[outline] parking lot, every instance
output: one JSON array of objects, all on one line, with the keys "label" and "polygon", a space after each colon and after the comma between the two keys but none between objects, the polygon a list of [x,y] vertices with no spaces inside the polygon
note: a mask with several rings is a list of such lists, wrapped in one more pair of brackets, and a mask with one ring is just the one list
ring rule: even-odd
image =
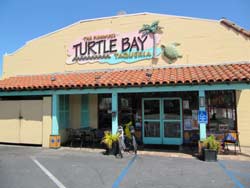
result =
[{"label": "parking lot", "polygon": [[229,187],[233,188],[238,187],[250,187],[250,161],[220,160],[217,162],[205,162],[192,158],[169,157],[149,155],[135,155],[125,153],[125,157],[122,159],[104,155],[100,151],[96,152],[88,152],[83,150],[65,149],[54,150],[52,149],[44,149],[37,147],[12,146],[0,145],[0,182],[1,188],[76,188],[80,187],[107,188],[141,188],[162,187],[166,188],[177,187],[194,188],[198,187],[211,188]]}]

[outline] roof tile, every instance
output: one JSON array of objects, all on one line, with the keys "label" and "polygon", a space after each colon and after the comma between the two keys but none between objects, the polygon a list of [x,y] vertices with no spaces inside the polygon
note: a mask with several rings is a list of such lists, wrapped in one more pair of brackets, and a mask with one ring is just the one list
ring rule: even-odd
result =
[{"label": "roof tile", "polygon": [[[231,81],[234,82],[243,82],[250,81],[250,62],[244,62],[246,63],[215,65],[197,66],[175,67],[151,69],[145,69],[114,71],[99,72],[75,73],[43,75],[34,75],[10,77],[0,81],[0,90],[14,91],[15,90],[30,90],[53,89],[61,89],[95,87],[112,87],[135,86],[141,86],[157,84],[157,85],[176,84],[193,84],[218,83]],[[52,77],[56,78],[53,81]]]}]

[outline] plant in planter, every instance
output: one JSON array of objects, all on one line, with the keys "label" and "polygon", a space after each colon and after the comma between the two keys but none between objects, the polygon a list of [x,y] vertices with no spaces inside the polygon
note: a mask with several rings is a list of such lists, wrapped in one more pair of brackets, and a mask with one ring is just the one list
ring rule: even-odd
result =
[{"label": "plant in planter", "polygon": [[217,154],[219,150],[220,146],[220,142],[215,139],[214,135],[212,135],[208,137],[203,141],[202,156],[203,160],[206,161],[217,161]]},{"label": "plant in planter", "polygon": [[117,149],[117,147],[119,136],[119,134],[113,134],[109,131],[105,131],[104,133],[104,137],[102,139],[101,143],[104,143],[106,146],[106,154],[111,154],[116,155],[118,147]]}]

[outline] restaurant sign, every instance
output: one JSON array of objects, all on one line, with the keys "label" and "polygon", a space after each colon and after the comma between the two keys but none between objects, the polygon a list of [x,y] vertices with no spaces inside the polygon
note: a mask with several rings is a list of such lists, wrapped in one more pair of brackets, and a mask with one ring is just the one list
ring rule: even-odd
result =
[{"label": "restaurant sign", "polygon": [[141,60],[150,59],[154,56],[158,56],[161,52],[161,48],[157,48],[157,44],[159,44],[160,40],[159,34],[150,34],[146,35],[139,32],[121,33],[116,33],[109,30],[104,31],[91,33],[84,36],[72,43],[67,50],[67,55],[68,57],[66,63],[69,64],[76,64],[74,63],[82,64],[98,62],[101,63],[116,64],[122,62],[129,63],[133,63]]}]

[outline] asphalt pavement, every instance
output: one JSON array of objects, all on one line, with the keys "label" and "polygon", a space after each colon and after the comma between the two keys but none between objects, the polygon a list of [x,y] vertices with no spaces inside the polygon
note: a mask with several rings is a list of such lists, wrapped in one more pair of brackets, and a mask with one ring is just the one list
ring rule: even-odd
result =
[{"label": "asphalt pavement", "polygon": [[223,188],[250,187],[250,161],[224,160],[220,160],[217,162],[204,162],[194,158],[171,157],[148,155],[137,155],[125,153],[123,159],[112,156],[103,155],[101,151],[91,152],[83,150],[59,149],[60,150],[50,149],[44,149],[39,147],[21,146],[14,146],[0,145],[0,188],[77,188],[81,187],[102,188],[149,188],[153,187],[158,188],[200,188],[198,187],[207,188]]}]

